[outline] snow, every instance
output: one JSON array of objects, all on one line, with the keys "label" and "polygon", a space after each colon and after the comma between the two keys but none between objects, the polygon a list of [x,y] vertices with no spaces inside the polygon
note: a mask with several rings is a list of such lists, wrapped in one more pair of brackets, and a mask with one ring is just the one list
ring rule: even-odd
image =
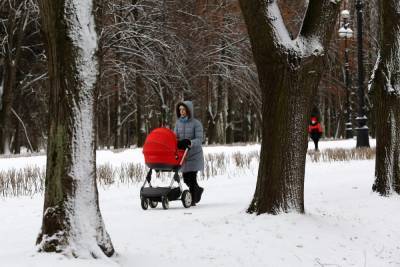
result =
[{"label": "snow", "polygon": [[386,68],[387,72],[384,73],[387,75],[386,80],[386,88],[389,94],[393,94],[398,97],[400,96],[400,81],[396,78],[394,77],[397,75],[399,67],[400,59],[399,60],[400,54],[399,50],[400,46],[400,30],[396,29],[393,34],[395,36],[395,40],[393,46],[394,46],[391,51],[391,55],[389,57],[386,62]]},{"label": "snow", "polygon": [[[96,156],[97,166],[106,164],[110,164],[111,166],[118,167],[123,164],[132,163],[145,163],[141,149],[135,148],[133,149],[126,149],[122,151],[116,152],[108,150],[97,150]],[[0,158],[0,171],[6,171],[12,169],[21,169],[25,167],[37,167],[45,169],[46,163],[46,156],[32,156],[30,157],[20,157],[12,158],[8,157],[4,158]],[[240,145],[240,150],[237,145],[212,146],[214,145],[204,146],[204,151],[205,155],[217,153],[224,153],[228,155],[239,152],[244,154],[254,151],[259,151],[261,145],[257,144]],[[327,140],[319,142],[319,149],[337,148],[338,147],[347,149],[356,148],[356,138],[352,139],[342,140]],[[371,147],[375,147],[376,143],[376,139],[370,139],[370,143]],[[308,149],[314,149],[314,145],[312,141],[309,141],[308,145]]]},{"label": "snow", "polygon": [[366,120],[367,119],[366,115],[362,116],[363,117],[358,116],[357,115],[356,120]]},{"label": "snow", "polygon": [[296,53],[301,57],[307,57],[313,55],[320,55],[324,53],[324,49],[322,44],[318,36],[300,36],[296,39],[292,40],[284,23],[277,1],[272,1],[267,4],[267,15],[271,24],[273,30],[277,45],[283,47]]},{"label": "snow", "polygon": [[351,38],[353,35],[353,30],[347,26],[347,24],[344,26],[340,27],[339,32],[338,30],[339,34],[339,37],[344,38]]},{"label": "snow", "polygon": [[318,37],[317,36],[313,36],[311,37],[306,37],[308,38],[301,37],[297,38],[297,45],[300,49],[302,56],[305,57],[311,55],[319,55],[323,53],[324,51],[323,45],[321,43]]},{"label": "snow", "polygon": [[371,92],[374,81],[376,76],[376,71],[377,73],[379,65],[381,62],[381,54],[379,50],[378,53],[377,58],[373,69],[374,70],[372,70],[370,79],[368,83],[368,92]]},{"label": "snow", "polygon": [[[2,266],[56,266],[60,267],[79,266],[188,266],[275,266],[400,266],[399,223],[400,196],[396,195],[389,197],[381,197],[371,191],[374,175],[374,160],[318,163],[307,161],[305,183],[305,200],[306,214],[250,215],[245,212],[254,192],[257,170],[256,164],[251,164],[251,169],[232,175],[222,175],[198,182],[206,189],[201,202],[198,206],[185,209],[179,201],[170,203],[170,209],[166,211],[159,207],[145,211],[141,210],[139,195],[140,185],[119,185],[99,190],[99,200],[104,220],[118,255],[108,258],[85,260],[68,258],[58,254],[36,253],[34,243],[41,224],[43,196],[0,199],[1,236],[0,255]],[[98,160],[103,163],[118,164],[125,161],[143,161],[139,150],[132,149],[117,153],[98,151]],[[242,146],[210,146],[205,148],[206,153],[246,153],[259,149],[259,145]],[[335,148],[354,148],[355,139],[349,140],[320,142],[320,149]],[[0,167],[25,159],[26,165],[36,157],[29,158],[0,159]],[[375,140],[371,140],[371,145],[375,146]],[[20,161],[16,166],[23,166]]]},{"label": "snow", "polygon": [[272,23],[273,29],[275,31],[275,35],[279,42],[286,47],[291,46],[292,42],[293,42],[287,30],[282,17],[281,14],[279,7],[276,1],[274,1],[266,4],[268,5],[267,15],[271,23]]},{"label": "snow", "polygon": [[[74,122],[72,148],[72,163],[70,176],[76,181],[76,198],[69,200],[70,209],[74,211],[68,216],[71,220],[71,229],[76,230],[72,235],[75,244],[71,244],[74,253],[85,253],[87,248],[99,255],[103,254],[93,239],[96,235],[96,231],[95,227],[90,225],[96,220],[96,208],[92,203],[95,198],[95,191],[93,186],[94,172],[87,166],[95,166],[95,155],[92,148],[94,135],[93,124],[93,94],[98,71],[95,54],[97,47],[97,39],[94,27],[94,19],[92,15],[92,1],[69,0],[65,2],[66,9],[72,9],[72,15],[67,16],[66,21],[71,17],[69,35],[78,50],[78,54],[76,58],[78,71],[78,80],[82,82],[78,100],[74,104],[73,108]],[[89,255],[80,255],[87,258],[92,257]]]}]

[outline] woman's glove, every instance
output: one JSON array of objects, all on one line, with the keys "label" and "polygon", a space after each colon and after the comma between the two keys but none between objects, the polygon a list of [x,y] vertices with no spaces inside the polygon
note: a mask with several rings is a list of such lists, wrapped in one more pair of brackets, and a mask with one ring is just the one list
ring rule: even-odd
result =
[{"label": "woman's glove", "polygon": [[190,149],[191,145],[191,141],[188,139],[181,139],[183,140],[179,140],[177,145],[178,149]]}]

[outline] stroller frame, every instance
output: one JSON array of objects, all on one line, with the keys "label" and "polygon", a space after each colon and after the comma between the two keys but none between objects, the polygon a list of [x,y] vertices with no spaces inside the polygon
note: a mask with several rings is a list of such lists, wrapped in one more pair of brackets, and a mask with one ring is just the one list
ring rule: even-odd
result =
[{"label": "stroller frame", "polygon": [[[169,201],[181,200],[184,207],[189,208],[192,204],[193,199],[191,194],[189,190],[184,190],[181,182],[181,178],[178,172],[182,165],[188,153],[188,149],[186,149],[179,164],[175,166],[170,167],[162,166],[149,166],[150,168],[146,176],[146,178],[141,188],[140,192],[141,206],[143,210],[147,210],[149,206],[155,209],[160,201],[164,210],[169,208]],[[151,180],[153,169],[158,173],[161,172],[169,172],[173,170],[174,174],[168,187],[152,187]],[[174,188],[174,182],[177,182],[179,186]],[[146,184],[150,185],[146,188]]]}]

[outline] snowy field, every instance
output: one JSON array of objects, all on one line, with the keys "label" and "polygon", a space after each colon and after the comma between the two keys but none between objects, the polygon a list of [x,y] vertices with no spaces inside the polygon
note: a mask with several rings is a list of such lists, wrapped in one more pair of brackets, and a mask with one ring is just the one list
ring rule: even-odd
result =
[{"label": "snowy field", "polygon": [[[141,149],[127,149],[118,153],[114,153],[109,150],[97,150],[97,165],[105,164],[107,163],[117,167],[124,163],[135,162],[145,163]],[[18,157],[14,158],[0,157],[0,170],[7,170],[12,168],[19,169],[28,166],[44,168],[46,163],[46,156],[33,156],[29,157]],[[220,153],[231,154],[236,152],[247,153],[253,151],[257,151],[261,148],[259,144],[253,144],[255,145],[232,146],[228,145],[224,146],[207,146],[204,148],[205,154],[210,153]],[[319,149],[321,150],[331,148],[345,148],[347,149],[354,148],[356,144],[356,139],[351,140],[346,140],[324,141],[319,142]],[[310,141],[308,144],[308,149],[313,150],[315,145]],[[375,140],[371,138],[370,143],[371,147],[375,147]]]},{"label": "snowy field", "polygon": [[[0,199],[0,266],[55,266],[59,267],[74,266],[150,266],[203,266],[400,266],[400,197],[396,195],[388,198],[382,198],[371,192],[374,170],[374,160],[322,163],[306,162],[305,199],[306,214],[261,215],[257,216],[245,213],[255,188],[257,169],[256,163],[251,169],[232,175],[218,176],[199,182],[206,189],[201,202],[198,206],[185,209],[179,201],[171,202],[169,211],[160,207],[143,211],[140,206],[139,193],[140,185],[130,186],[113,186],[106,189],[100,188],[100,205],[106,226],[118,254],[110,259],[88,260],[68,259],[58,254],[36,253],[34,244],[41,224],[43,196]],[[128,161],[142,161],[140,150],[133,149],[118,153],[98,151],[98,163],[118,164]],[[0,159],[0,169],[15,168],[31,165],[44,166],[46,157],[38,156],[28,158]],[[247,146],[217,146],[205,148],[206,153],[227,153],[252,151],[258,149],[257,145]],[[355,140],[321,142],[320,149],[338,147],[351,148],[355,146]]]}]

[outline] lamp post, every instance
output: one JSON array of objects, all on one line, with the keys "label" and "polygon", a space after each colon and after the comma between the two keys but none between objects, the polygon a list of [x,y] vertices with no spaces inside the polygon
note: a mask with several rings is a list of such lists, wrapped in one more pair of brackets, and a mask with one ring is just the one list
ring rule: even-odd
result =
[{"label": "lamp post", "polygon": [[365,113],[364,88],[364,82],[363,59],[363,45],[362,24],[363,18],[362,13],[362,9],[363,5],[362,0],[357,0],[355,5],[357,14],[357,33],[358,55],[358,112],[356,120],[357,122],[357,141],[356,148],[363,147],[369,147],[369,141],[367,121],[367,117]]},{"label": "lamp post", "polygon": [[349,26],[348,20],[350,16],[350,12],[346,9],[341,12],[342,23],[342,27],[338,30],[339,37],[344,39],[344,45],[345,49],[344,53],[345,61],[345,82],[346,92],[345,115],[345,135],[346,139],[353,138],[353,129],[351,119],[350,95],[350,87],[349,56],[349,51],[347,43],[348,38],[353,38],[353,32]]}]

